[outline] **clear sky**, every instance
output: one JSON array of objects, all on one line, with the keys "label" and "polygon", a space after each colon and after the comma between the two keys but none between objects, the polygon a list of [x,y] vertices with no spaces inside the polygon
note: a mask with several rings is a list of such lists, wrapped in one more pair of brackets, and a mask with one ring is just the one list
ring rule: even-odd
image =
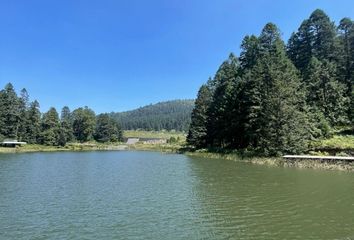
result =
[{"label": "clear sky", "polygon": [[242,38],[248,34],[259,34],[263,26],[268,22],[274,22],[282,30],[284,40],[317,8],[321,8],[337,23],[343,17],[354,18],[354,0],[348,0],[247,0],[125,0],[0,0],[0,85],[1,89],[7,82],[12,82],[17,90],[26,87],[32,99],[36,99],[40,102],[42,111],[46,111],[51,105],[60,110],[62,106],[67,105],[72,109],[87,105],[98,113],[127,110],[148,104],[166,100],[194,98],[200,85],[213,75],[223,60],[227,58],[230,52],[239,53],[239,48]]}]

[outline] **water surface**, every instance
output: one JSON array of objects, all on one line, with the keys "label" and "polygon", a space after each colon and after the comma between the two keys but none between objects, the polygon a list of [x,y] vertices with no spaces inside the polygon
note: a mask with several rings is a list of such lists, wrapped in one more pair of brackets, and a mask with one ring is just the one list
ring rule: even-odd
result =
[{"label": "water surface", "polygon": [[0,155],[0,239],[354,239],[354,174],[345,172],[306,170],[260,166],[223,160],[214,160],[198,158],[190,158],[184,155],[164,154],[148,152],[114,152],[52,153],[6,154]]}]

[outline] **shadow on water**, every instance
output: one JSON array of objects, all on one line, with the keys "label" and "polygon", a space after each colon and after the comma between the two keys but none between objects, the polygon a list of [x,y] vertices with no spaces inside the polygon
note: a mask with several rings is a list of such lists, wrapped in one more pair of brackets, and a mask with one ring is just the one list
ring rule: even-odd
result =
[{"label": "shadow on water", "polygon": [[202,205],[201,210],[201,218],[206,220],[210,233],[225,239],[332,239],[345,238],[354,234],[354,228],[352,223],[354,219],[354,176],[350,173],[292,169],[262,166],[221,160],[210,160],[198,158],[191,158],[190,167],[198,180],[194,188],[198,200]]}]

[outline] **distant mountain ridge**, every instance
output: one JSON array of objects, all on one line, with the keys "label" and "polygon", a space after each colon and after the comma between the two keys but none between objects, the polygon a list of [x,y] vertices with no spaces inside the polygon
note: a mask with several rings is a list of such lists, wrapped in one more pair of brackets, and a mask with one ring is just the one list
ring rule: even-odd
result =
[{"label": "distant mountain ridge", "polygon": [[166,130],[187,131],[190,125],[191,113],[194,107],[194,100],[188,99],[184,100],[174,100],[161,102],[154,104],[147,105],[133,110],[122,112],[111,113],[111,116],[119,122],[123,130],[134,130],[138,129],[147,130],[156,130],[154,131]]}]

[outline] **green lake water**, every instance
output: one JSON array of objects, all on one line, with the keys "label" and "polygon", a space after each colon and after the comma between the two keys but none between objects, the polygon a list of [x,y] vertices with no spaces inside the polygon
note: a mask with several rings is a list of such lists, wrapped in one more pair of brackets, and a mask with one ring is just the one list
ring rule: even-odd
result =
[{"label": "green lake water", "polygon": [[183,155],[148,152],[113,151],[109,152],[54,153],[0,154],[0,239],[175,239],[354,239],[354,174],[340,171],[303,170],[300,169],[260,166],[223,160],[214,160],[188,157]]}]

